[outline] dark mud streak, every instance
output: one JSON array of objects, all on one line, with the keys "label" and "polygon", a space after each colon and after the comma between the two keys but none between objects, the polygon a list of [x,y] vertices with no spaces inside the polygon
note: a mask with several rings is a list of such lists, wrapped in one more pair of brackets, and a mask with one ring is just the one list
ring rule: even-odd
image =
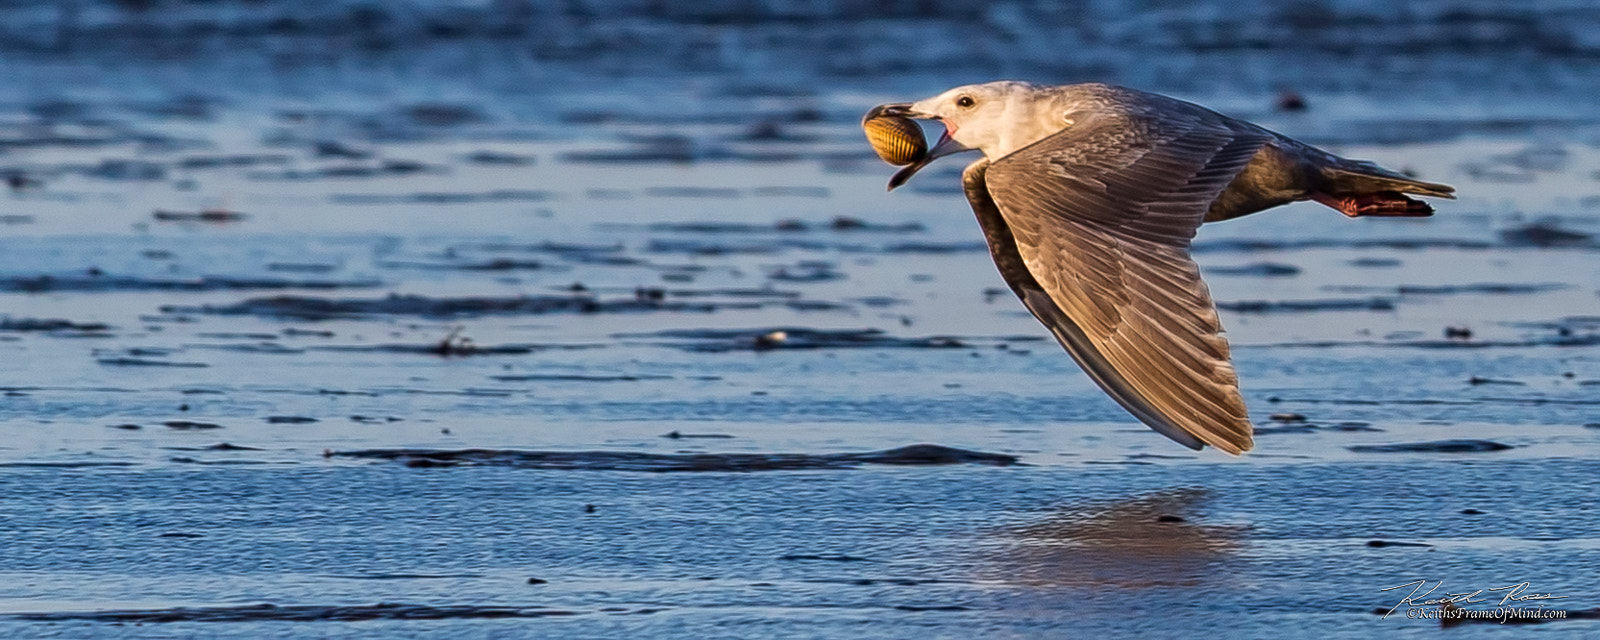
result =
[{"label": "dark mud streak", "polygon": [[539,344],[470,345],[443,347],[439,344],[380,344],[376,345],[327,345],[308,347],[307,350],[337,352],[359,352],[451,356],[494,355],[524,355],[546,350],[557,349],[592,348],[592,346],[543,345]]},{"label": "dark mud streak", "polygon": [[1552,222],[1542,221],[1511,229],[1504,230],[1499,233],[1500,239],[1505,245],[1513,247],[1555,248],[1595,248],[1600,246],[1592,234],[1560,228]]},{"label": "dark mud streak", "polygon": [[358,580],[410,580],[433,579],[470,579],[485,578],[485,574],[474,574],[470,573],[460,574],[414,574],[397,573],[393,574],[357,574],[345,575],[335,574],[324,576],[328,578]]},{"label": "dark mud streak", "polygon": [[62,319],[13,318],[0,318],[0,331],[13,332],[50,332],[65,331],[98,332],[105,331],[110,328],[107,324],[96,322],[78,322]]},{"label": "dark mud streak", "polygon": [[222,429],[222,425],[213,423],[184,420],[169,420],[162,422],[163,425],[175,430],[184,430],[188,431],[197,430],[203,430]]},{"label": "dark mud streak", "polygon": [[514,382],[527,381],[572,382],[628,382],[648,380],[663,380],[672,379],[672,376],[658,375],[592,375],[570,374],[506,374],[504,375],[491,375],[490,378],[499,381]]},{"label": "dark mud streak", "polygon": [[915,222],[894,224],[875,223],[841,216],[824,223],[819,223],[793,219],[781,220],[771,224],[730,223],[720,222],[668,222],[639,225],[621,224],[608,224],[598,225],[599,229],[634,230],[698,234],[751,234],[792,233],[821,230],[896,234],[922,232],[926,230],[924,225]]},{"label": "dark mud streak", "polygon": [[73,275],[0,276],[0,292],[23,293],[36,293],[66,291],[75,292],[136,291],[197,291],[303,289],[323,290],[353,288],[373,288],[382,286],[381,282],[373,280],[336,281],[330,280],[296,280],[261,278],[240,278],[216,276],[204,276],[186,279],[163,279],[107,275]]},{"label": "dark mud streak", "polygon": [[1257,300],[1216,302],[1217,308],[1238,313],[1270,314],[1279,313],[1302,313],[1328,311],[1393,311],[1396,303],[1390,298],[1375,297],[1360,299],[1326,299],[1273,301]]},{"label": "dark mud streak", "polygon": [[669,340],[656,344],[691,352],[714,353],[738,351],[843,349],[853,348],[893,348],[938,349],[966,348],[970,346],[957,337],[935,336],[915,338],[902,338],[891,336],[879,329],[831,330],[791,327],[771,327],[754,329],[682,329],[644,333],[616,334],[622,338],[665,338]]},{"label": "dark mud streak", "polygon": [[757,454],[753,453],[661,454],[633,452],[591,451],[571,452],[473,449],[463,450],[389,449],[330,452],[329,456],[397,461],[416,468],[471,466],[499,466],[534,469],[598,471],[685,472],[701,471],[730,472],[793,470],[828,470],[851,469],[866,464],[906,466],[962,464],[1005,466],[1020,464],[1016,456],[972,451],[930,444],[919,444],[877,452],[828,454]]},{"label": "dark mud streak", "polygon": [[498,190],[494,191],[472,193],[464,192],[435,192],[404,194],[336,194],[328,196],[329,201],[334,204],[351,205],[427,204],[434,205],[493,203],[542,202],[557,198],[557,194],[544,191],[518,190]]},{"label": "dark mud streak", "polygon": [[1600,345],[1600,333],[1574,335],[1571,330],[1558,331],[1554,335],[1536,336],[1518,340],[1431,339],[1395,340],[1374,341],[1370,340],[1346,341],[1338,340],[1236,345],[1235,349],[1266,348],[1324,348],[1347,347],[1393,347],[1427,349],[1477,349],[1500,348],[1563,347],[1584,347]]},{"label": "dark mud streak", "polygon": [[163,367],[186,368],[202,368],[209,367],[209,364],[200,362],[186,362],[151,360],[143,358],[125,357],[116,357],[112,358],[100,358],[96,361],[102,365],[109,366],[132,367]]},{"label": "dark mud streak", "polygon": [[383,604],[346,606],[261,604],[230,607],[178,608],[147,610],[118,610],[83,612],[22,613],[12,616],[22,620],[48,622],[79,621],[114,623],[234,622],[290,621],[295,622],[346,622],[380,620],[422,620],[524,618],[577,615],[581,612],[535,607],[515,607],[471,605],[437,606],[384,603]]},{"label": "dark mud streak", "polygon": [[1428,453],[1476,453],[1500,451],[1514,449],[1514,446],[1486,440],[1464,439],[1451,439],[1438,441],[1386,444],[1378,445],[1354,445],[1346,448],[1351,451],[1361,453],[1405,453],[1409,452]]},{"label": "dark mud streak", "polygon": [[194,306],[174,305],[162,306],[162,313],[225,315],[248,315],[309,320],[322,320],[391,315],[417,316],[432,318],[452,318],[491,315],[536,315],[568,313],[710,312],[732,308],[747,309],[760,308],[756,303],[716,302],[685,303],[634,298],[603,300],[581,295],[543,296],[439,298],[416,295],[396,295],[380,298],[354,299],[335,299],[298,296],[279,296],[248,299],[235,304]]},{"label": "dark mud streak", "polygon": [[1425,543],[1383,540],[1379,539],[1373,539],[1364,544],[1368,547],[1374,548],[1397,547],[1432,547],[1433,545]]},{"label": "dark mud streak", "polygon": [[1202,270],[1209,275],[1240,276],[1271,277],[1285,277],[1298,275],[1302,270],[1294,265],[1279,263],[1261,262],[1244,265],[1208,267]]},{"label": "dark mud streak", "polygon": [[1290,434],[1300,434],[1322,432],[1383,432],[1383,429],[1376,428],[1364,423],[1339,423],[1327,425],[1307,424],[1290,424],[1270,426],[1255,426],[1253,432],[1255,436]]},{"label": "dark mud streak", "polygon": [[492,259],[481,262],[447,262],[443,263],[390,261],[379,263],[381,267],[388,269],[412,269],[436,271],[499,272],[520,271],[564,271],[570,269],[562,265],[554,265],[538,261],[505,259]]},{"label": "dark mud streak", "polygon": [[789,554],[778,557],[779,561],[817,561],[840,562],[876,562],[871,559],[843,554]]},{"label": "dark mud streak", "polygon": [[1400,285],[1396,287],[1386,287],[1359,285],[1323,286],[1324,290],[1348,293],[1372,293],[1406,295],[1442,295],[1475,294],[1506,295],[1539,293],[1570,289],[1573,285],[1565,283],[1474,283],[1459,285]]},{"label": "dark mud streak", "polygon": [[1480,250],[1494,248],[1497,244],[1488,241],[1458,238],[1400,238],[1378,239],[1339,239],[1327,238],[1296,240],[1257,239],[1242,238],[1195,242],[1191,250],[1195,253],[1252,253],[1270,251],[1285,251],[1315,249],[1393,249],[1398,250],[1453,249]]}]

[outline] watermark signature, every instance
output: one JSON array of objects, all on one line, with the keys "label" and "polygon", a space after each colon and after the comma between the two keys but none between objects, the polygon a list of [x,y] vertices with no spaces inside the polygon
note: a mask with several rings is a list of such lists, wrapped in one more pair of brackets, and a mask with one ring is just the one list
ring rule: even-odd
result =
[{"label": "watermark signature", "polygon": [[[1549,608],[1545,601],[1568,599],[1568,597],[1534,591],[1528,581],[1503,586],[1455,592],[1438,593],[1444,584],[1442,580],[1428,586],[1428,580],[1421,579],[1382,589],[1379,591],[1405,593],[1398,602],[1383,614],[1386,619],[1404,606],[1406,618],[1439,620],[1445,622],[1471,619],[1486,620],[1498,620],[1503,624],[1510,621],[1557,619],[1566,617],[1567,611]],[[1491,603],[1490,608],[1468,608],[1468,605]]]}]

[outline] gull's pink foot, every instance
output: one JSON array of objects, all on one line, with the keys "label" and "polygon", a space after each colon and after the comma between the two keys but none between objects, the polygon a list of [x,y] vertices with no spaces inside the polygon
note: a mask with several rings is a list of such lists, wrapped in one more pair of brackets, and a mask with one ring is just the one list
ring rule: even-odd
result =
[{"label": "gull's pink foot", "polygon": [[1397,191],[1381,191],[1377,192],[1339,195],[1313,194],[1312,200],[1339,211],[1349,217],[1373,216],[1396,217],[1427,217],[1433,215],[1434,211],[1427,203],[1411,198]]}]

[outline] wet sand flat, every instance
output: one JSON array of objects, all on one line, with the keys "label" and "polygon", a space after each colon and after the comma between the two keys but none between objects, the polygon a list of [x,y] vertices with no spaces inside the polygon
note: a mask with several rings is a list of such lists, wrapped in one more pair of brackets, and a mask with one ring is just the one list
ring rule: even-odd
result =
[{"label": "wet sand flat", "polygon": [[[1482,77],[1421,80],[1429,96],[1322,66],[1274,75],[1262,50],[1128,36],[1097,41],[1082,69],[1052,67],[1036,54],[943,69],[938,59],[804,56],[834,23],[660,31],[667,60],[631,48],[638,30],[691,17],[502,16],[501,25],[568,20],[606,53],[580,59],[581,37],[511,48],[519,36],[452,22],[379,21],[357,39],[267,29],[278,3],[263,4],[233,19],[188,6],[185,20],[228,27],[197,39],[148,26],[145,57],[100,71],[123,43],[96,26],[123,14],[88,13],[81,28],[107,40],[22,55],[0,81],[15,97],[0,109],[0,379],[0,636],[68,638],[267,637],[1186,637],[1198,630],[1241,637],[1433,637],[1441,623],[1407,618],[1392,587],[1423,579],[1455,591],[1528,583],[1571,617],[1517,628],[1574,637],[1597,633],[1595,484],[1600,451],[1600,118],[1586,99],[1581,38],[1556,49],[1547,16],[1479,18],[1544,33],[1547,57],[1491,72],[1543,87],[1549,100],[1485,98]],[[865,108],[998,73],[1019,77],[1119,80],[1196,99],[1339,151],[1458,186],[1462,197],[1424,220],[1351,219],[1309,203],[1202,228],[1193,248],[1221,312],[1257,432],[1257,450],[1242,458],[1185,450],[1137,423],[1098,390],[1004,288],[959,191],[960,157],[942,161],[896,193],[857,128]],[[934,18],[900,16],[839,32],[845,40],[911,41],[973,17],[955,8]],[[1478,29],[1468,54],[1417,46],[1398,61],[1447,72],[1509,47]],[[1209,17],[1180,11],[1149,25],[1128,9],[1129,34],[1191,33]],[[1065,33],[1021,26],[1000,8],[983,15],[1033,53]],[[1423,42],[1429,18],[1369,33],[1387,45]],[[340,63],[271,55],[272,45],[320,41]],[[1306,83],[1308,111],[1274,110],[1282,79]],[[768,47],[697,39],[715,30],[774,38]],[[1466,623],[1447,631],[1466,638],[1505,633],[1500,624]],[[1238,71],[1226,88],[1202,79],[1218,68]],[[1329,27],[1367,24],[1337,6]],[[259,48],[204,55],[227,41]],[[807,61],[775,81],[781,59]]]}]

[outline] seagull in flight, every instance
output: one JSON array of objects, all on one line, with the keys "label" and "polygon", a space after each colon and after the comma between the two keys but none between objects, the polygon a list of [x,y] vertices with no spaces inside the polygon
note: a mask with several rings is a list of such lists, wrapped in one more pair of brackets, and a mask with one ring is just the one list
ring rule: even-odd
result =
[{"label": "seagull in flight", "polygon": [[[1215,305],[1188,249],[1200,224],[1231,219],[1297,201],[1312,200],[1351,216],[1432,216],[1432,207],[1410,195],[1454,199],[1452,186],[1416,180],[1365,161],[1349,160],[1261,127],[1185,101],[1143,91],[1096,83],[1053,86],[1007,81],[959,87],[918,102],[879,105],[867,114],[862,124],[879,156],[902,167],[888,183],[891,191],[940,156],[975,150],[983,155],[963,172],[963,187],[1001,275],[1031,313],[1046,326],[1095,383],[1135,417],[1168,438],[1197,451],[1207,444],[1235,456],[1252,448],[1252,428]],[[930,151],[913,119],[939,120],[945,132]]]}]

